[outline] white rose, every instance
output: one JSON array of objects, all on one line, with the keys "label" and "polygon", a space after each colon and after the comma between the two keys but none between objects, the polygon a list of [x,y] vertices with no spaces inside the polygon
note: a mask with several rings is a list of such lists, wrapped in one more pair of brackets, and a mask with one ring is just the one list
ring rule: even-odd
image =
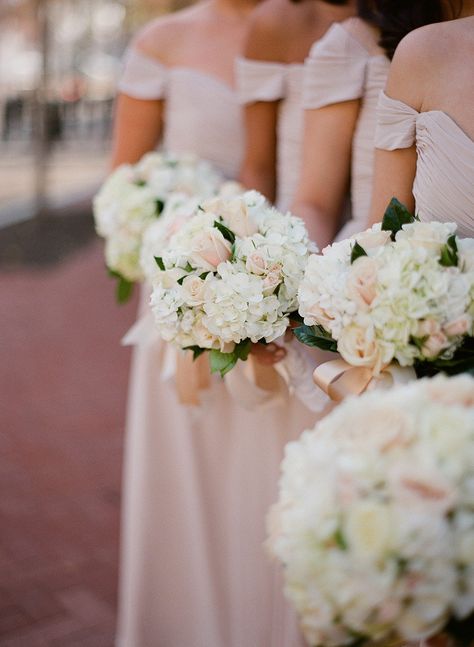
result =
[{"label": "white rose", "polygon": [[384,231],[380,229],[370,229],[353,237],[362,248],[367,251],[380,247],[384,246],[390,239],[391,233],[390,231]]},{"label": "white rose", "polygon": [[191,275],[185,278],[182,284],[182,296],[187,305],[192,306],[197,306],[202,304],[204,300],[204,289],[205,283],[200,277]]},{"label": "white rose", "polygon": [[258,231],[258,226],[251,218],[246,205],[240,198],[227,203],[225,208],[220,215],[223,219],[224,223],[233,233],[242,238],[251,236]]}]

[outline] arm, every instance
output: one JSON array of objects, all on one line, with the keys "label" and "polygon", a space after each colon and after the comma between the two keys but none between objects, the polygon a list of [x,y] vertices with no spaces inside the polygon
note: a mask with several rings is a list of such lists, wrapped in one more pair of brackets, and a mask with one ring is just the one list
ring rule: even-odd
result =
[{"label": "arm", "polygon": [[277,140],[276,136],[278,112],[278,102],[256,102],[245,107],[244,114],[246,141],[244,158],[239,178],[243,185],[249,188],[258,190],[272,202],[275,200],[276,190],[276,160]]},{"label": "arm", "polygon": [[111,167],[114,168],[123,163],[135,163],[146,153],[152,151],[161,137],[162,125],[163,100],[139,100],[120,93],[116,102],[114,123],[113,142],[111,161]]},{"label": "arm", "polygon": [[413,213],[415,206],[412,189],[416,171],[416,149],[413,147],[391,151],[377,149],[375,157],[374,186],[368,227],[375,223],[380,222],[391,199],[395,197]]},{"label": "arm", "polygon": [[[417,155],[415,145],[410,147],[393,150],[376,150],[374,177],[374,187],[369,222],[369,226],[380,221],[391,198],[395,197],[411,211],[415,211],[415,203],[413,195],[413,186],[416,173]],[[426,80],[430,78],[430,62],[426,55],[426,49],[429,45],[430,33],[425,27],[410,33],[399,45],[392,63],[385,92],[389,97],[399,100],[418,111],[422,111]],[[438,42],[434,42],[435,48],[439,47]]]},{"label": "arm", "polygon": [[322,248],[332,241],[339,228],[350,175],[352,141],[359,112],[359,100],[352,100],[317,109],[305,111],[305,120],[303,144],[303,160],[297,192],[291,211],[305,220],[310,236]]}]

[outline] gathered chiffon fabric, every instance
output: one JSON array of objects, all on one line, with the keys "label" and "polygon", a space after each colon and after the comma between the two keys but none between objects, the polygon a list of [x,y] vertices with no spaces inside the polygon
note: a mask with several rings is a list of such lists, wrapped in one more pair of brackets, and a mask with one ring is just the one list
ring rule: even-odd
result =
[{"label": "gathered chiffon fabric", "polygon": [[[210,388],[201,392],[201,406],[191,407],[179,404],[173,378],[163,379],[166,344],[150,333],[138,341],[133,354],[128,408],[124,472],[120,590],[117,647],[296,647],[303,644],[294,613],[284,598],[280,568],[266,557],[264,549],[266,511],[277,498],[277,484],[284,445],[312,425],[315,416],[294,398],[280,398],[251,412],[237,402],[221,378],[213,376]],[[128,55],[119,91],[137,99],[164,99],[164,147],[176,152],[190,151],[209,159],[231,179],[237,174],[242,155],[243,137],[241,113],[234,90],[218,79],[198,70],[166,67],[133,50]]]},{"label": "gathered chiffon fabric", "polygon": [[379,100],[376,139],[376,147],[385,150],[393,150],[409,148],[416,144],[417,160],[416,173],[413,190],[417,214],[422,221],[457,222],[460,236],[470,237],[474,236],[474,142],[449,115],[442,111],[435,110],[419,112],[401,101],[391,98],[382,92]]},{"label": "gathered chiffon fabric", "polygon": [[301,106],[303,71],[303,64],[289,64],[238,58],[236,62],[236,79],[239,102],[243,105],[259,102],[279,102],[278,113],[277,138],[277,186],[276,207],[284,212],[290,208],[296,190],[301,164],[303,125],[303,112]]},{"label": "gathered chiffon fabric", "polygon": [[[351,197],[352,217],[338,233],[337,240],[342,240],[365,229],[371,204],[374,163],[376,112],[379,95],[385,86],[390,64],[388,59],[377,45],[375,35],[369,31],[360,19],[354,18],[342,23],[334,23],[322,39],[316,42],[311,49],[304,68],[302,104],[305,110],[312,110],[351,100],[360,100],[360,109],[352,145],[351,178]],[[358,38],[358,32],[362,37]]]}]

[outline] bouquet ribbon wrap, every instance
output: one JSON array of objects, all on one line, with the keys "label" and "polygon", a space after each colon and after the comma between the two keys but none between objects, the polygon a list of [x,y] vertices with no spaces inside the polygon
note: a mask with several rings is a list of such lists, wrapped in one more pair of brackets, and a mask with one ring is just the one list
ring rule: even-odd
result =
[{"label": "bouquet ribbon wrap", "polygon": [[416,379],[416,373],[412,367],[400,367],[397,363],[392,363],[385,367],[378,375],[374,375],[370,368],[353,366],[341,358],[320,364],[313,373],[313,380],[332,400],[339,402],[350,395],[359,395],[367,391],[375,389],[387,389],[397,385],[405,384]]}]

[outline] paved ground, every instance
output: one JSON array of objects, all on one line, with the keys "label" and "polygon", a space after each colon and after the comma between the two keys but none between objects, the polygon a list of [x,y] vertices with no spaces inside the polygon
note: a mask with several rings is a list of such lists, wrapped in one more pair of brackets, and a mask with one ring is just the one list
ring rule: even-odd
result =
[{"label": "paved ground", "polygon": [[134,303],[120,309],[113,301],[113,285],[105,275],[100,244],[93,241],[70,253],[68,257],[49,266],[19,266],[0,275],[0,342],[1,346],[0,393],[0,647],[112,647],[115,619],[120,477],[124,412],[129,352],[119,346],[121,336],[133,319]]}]

